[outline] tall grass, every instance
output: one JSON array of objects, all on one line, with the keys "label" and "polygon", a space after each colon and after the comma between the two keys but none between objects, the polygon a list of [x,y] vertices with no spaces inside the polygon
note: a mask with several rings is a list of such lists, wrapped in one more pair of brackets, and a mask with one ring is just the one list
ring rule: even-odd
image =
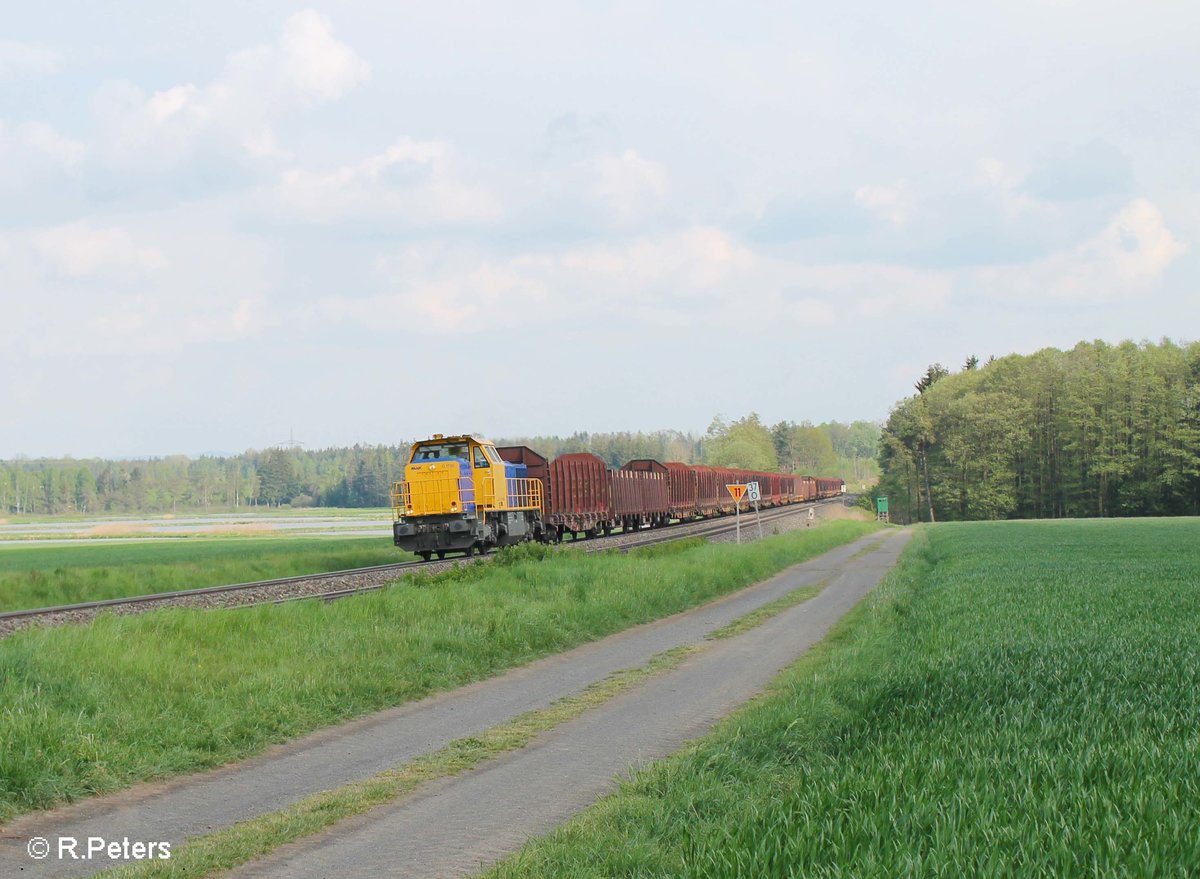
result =
[{"label": "tall grass", "polygon": [[739,547],[700,545],[672,554],[575,553],[538,548],[433,576],[408,577],[395,588],[331,604],[311,602],[228,611],[169,610],[134,616],[103,615],[88,626],[22,631],[0,642],[0,818],[156,777],[217,765],[302,733],[376,709],[403,703],[694,605],[729,592],[874,530],[874,523],[834,522]]},{"label": "tall grass", "polygon": [[13,610],[235,583],[404,561],[411,558],[397,551],[386,532],[381,538],[236,538],[26,547],[0,547],[0,611]]},{"label": "tall grass", "polygon": [[555,835],[532,844],[490,876],[795,877],[888,876],[1185,876],[1200,870],[1200,533],[1200,520],[942,524],[918,535],[897,572],[820,646],[783,675],[766,698],[732,718],[694,748],[649,770]]}]

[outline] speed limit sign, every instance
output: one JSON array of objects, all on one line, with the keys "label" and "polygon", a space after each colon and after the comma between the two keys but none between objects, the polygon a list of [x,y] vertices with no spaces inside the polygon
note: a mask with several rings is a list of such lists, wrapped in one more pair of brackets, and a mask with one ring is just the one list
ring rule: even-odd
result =
[{"label": "speed limit sign", "polygon": [[753,502],[758,502],[761,498],[758,481],[748,483],[747,488],[747,498]]}]

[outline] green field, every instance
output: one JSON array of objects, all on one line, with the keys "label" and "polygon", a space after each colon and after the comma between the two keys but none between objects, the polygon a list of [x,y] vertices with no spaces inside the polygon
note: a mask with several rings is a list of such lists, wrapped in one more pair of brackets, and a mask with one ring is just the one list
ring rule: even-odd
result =
[{"label": "green field", "polygon": [[1087,876],[1136,877],[1196,875],[1200,867],[1200,520],[1190,519],[950,524],[927,528],[915,538],[900,567],[819,646],[784,674],[768,694],[682,754],[655,765],[554,835],[533,842],[489,877],[600,877]]},{"label": "green field", "polygon": [[311,730],[478,679],[641,622],[659,618],[732,591],[878,528],[874,523],[839,520],[739,547],[691,542],[644,552],[583,554],[534,546],[500,554],[494,561],[435,575],[410,575],[395,588],[332,604],[305,602],[223,611],[166,610],[133,616],[103,615],[87,626],[24,630],[0,641],[0,820],[16,813],[126,786],[137,781],[218,765]]},{"label": "green field", "polygon": [[321,538],[307,537],[192,539],[177,541],[136,541],[86,545],[62,545],[0,548],[0,611],[21,609],[227,584],[412,560],[394,547],[389,535],[381,538]]}]

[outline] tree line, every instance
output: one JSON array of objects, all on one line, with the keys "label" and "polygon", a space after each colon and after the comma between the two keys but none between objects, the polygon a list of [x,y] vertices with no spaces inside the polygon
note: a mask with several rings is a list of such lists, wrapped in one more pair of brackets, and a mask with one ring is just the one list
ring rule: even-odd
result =
[{"label": "tree line", "polygon": [[891,518],[904,522],[935,520],[1200,514],[1200,343],[1180,345],[1165,339],[1158,344],[1083,342],[1068,351],[1047,348],[1032,355],[1013,355],[982,364],[972,356],[957,374],[935,363],[915,385],[916,393],[895,406],[881,433],[879,452],[881,478],[876,494],[888,496]]},{"label": "tree line", "polygon": [[124,514],[238,510],[258,506],[380,507],[388,505],[391,482],[400,477],[409,446],[359,446],[310,451],[277,448],[249,451],[237,456],[207,456],[192,458],[180,455],[140,460],[23,459],[0,462],[0,510],[13,514]]},{"label": "tree line", "polygon": [[[139,460],[18,459],[0,462],[0,515],[66,514],[83,515],[237,511],[249,507],[323,507],[352,508],[388,506],[391,485],[402,477],[410,446],[403,444],[309,450],[281,448],[248,451],[240,455],[191,457],[179,455]],[[546,436],[520,437],[496,440],[501,445],[527,445],[550,458],[569,452],[593,452],[615,467],[637,458],[842,476],[848,480],[875,481],[872,445],[880,427],[872,422],[812,424],[783,422],[769,429],[753,414],[734,421],[718,416],[704,436],[672,430],[646,432],[576,433],[566,437]]]}]

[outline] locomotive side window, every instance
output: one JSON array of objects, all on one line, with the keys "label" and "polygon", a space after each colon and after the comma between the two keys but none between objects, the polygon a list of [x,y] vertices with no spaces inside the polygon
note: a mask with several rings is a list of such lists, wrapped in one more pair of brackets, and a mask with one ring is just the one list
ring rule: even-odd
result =
[{"label": "locomotive side window", "polygon": [[474,449],[474,468],[485,468],[489,466],[489,462],[485,456],[481,447],[477,446]]}]

